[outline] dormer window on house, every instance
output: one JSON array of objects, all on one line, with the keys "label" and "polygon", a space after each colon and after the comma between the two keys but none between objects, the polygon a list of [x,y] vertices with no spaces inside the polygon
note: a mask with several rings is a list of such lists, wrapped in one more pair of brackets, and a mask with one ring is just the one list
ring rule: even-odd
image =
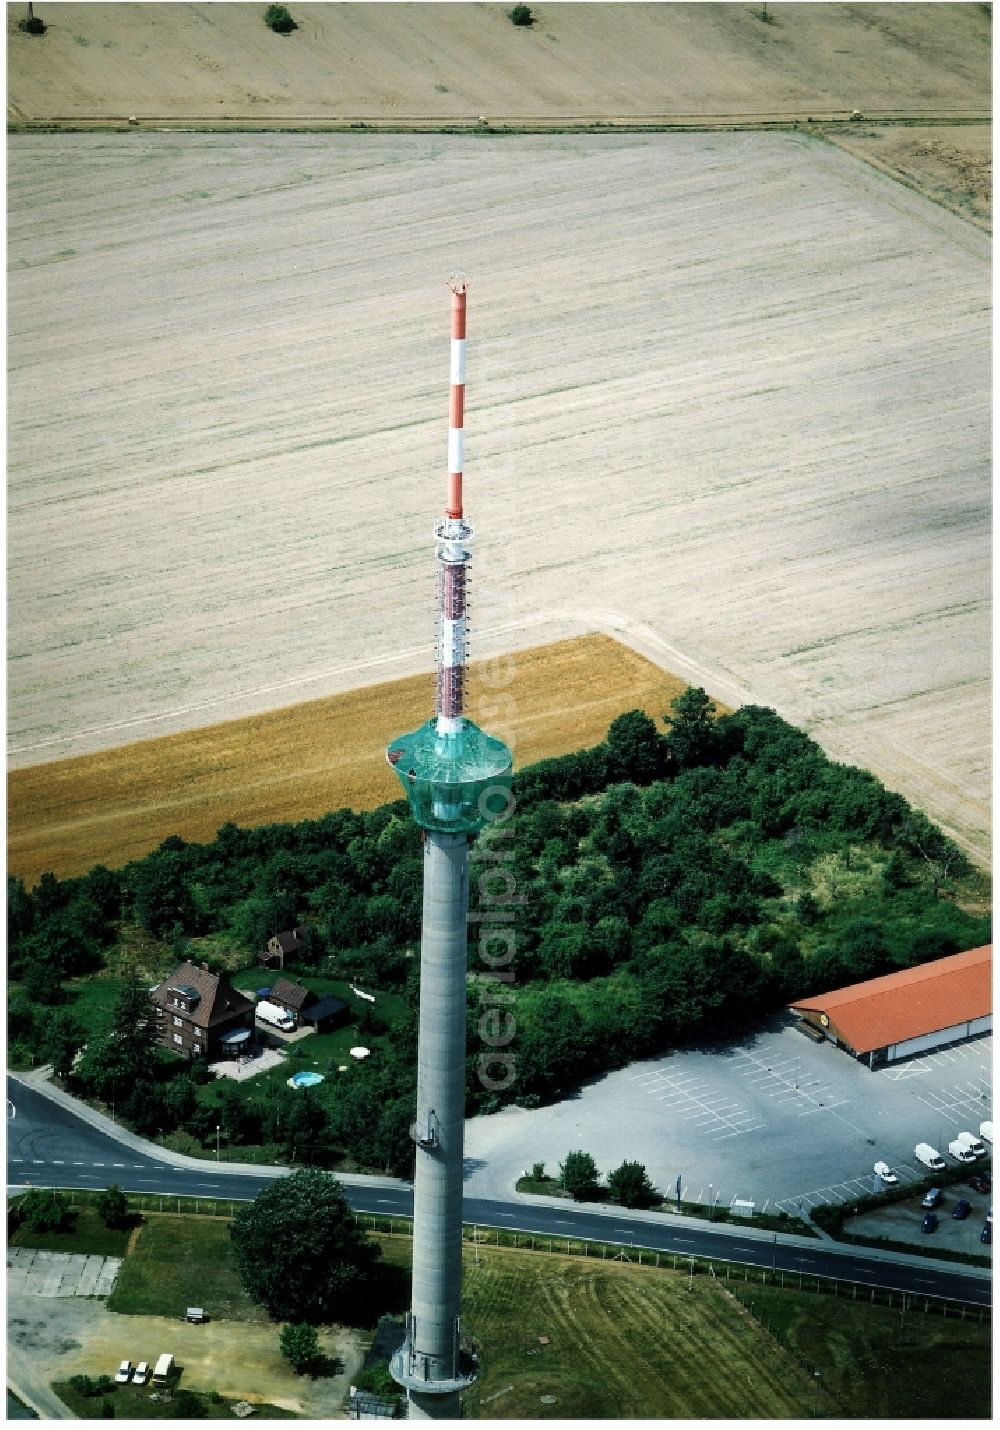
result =
[{"label": "dormer window on house", "polygon": [[201,995],[198,990],[189,985],[182,984],[174,986],[171,990],[173,1006],[184,1011],[190,1011],[200,1000]]}]

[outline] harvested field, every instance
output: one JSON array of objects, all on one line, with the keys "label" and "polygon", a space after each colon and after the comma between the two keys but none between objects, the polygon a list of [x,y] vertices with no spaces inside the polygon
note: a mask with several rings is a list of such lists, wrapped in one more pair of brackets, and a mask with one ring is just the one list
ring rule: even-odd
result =
[{"label": "harvested field", "polygon": [[468,508],[480,531],[473,585],[473,653],[480,656],[602,630],[730,704],[754,699],[808,728],[833,755],[870,767],[986,858],[989,726],[989,237],[824,143],[802,135],[716,134],[544,137],[130,134],[14,136],[9,161],[9,761],[15,769],[429,670],[432,632],[431,518],[442,499],[447,401],[447,271],[462,265],[472,274],[467,428]]},{"label": "harvested field", "polygon": [[[297,705],[249,718],[10,773],[8,787],[9,870],[33,884],[46,869],[62,877],[84,872],[98,862],[113,868],[150,851],[172,833],[191,840],[211,840],[224,821],[247,825],[315,818],[336,807],[370,808],[403,795],[384,758],[390,739],[424,721],[433,710],[433,684],[423,675]],[[613,717],[627,709],[642,708],[658,721],[685,684],[625,647],[600,635],[520,652],[500,669],[485,668],[487,679],[514,677],[504,693],[482,684],[483,664],[472,663],[468,711],[475,720],[503,733],[520,764],[601,741]]]},{"label": "harvested field", "polygon": [[826,129],[826,136],[830,141],[884,173],[964,216],[985,229],[991,229],[992,199],[992,128],[989,124],[956,126],[897,126],[859,124]]},{"label": "harvested field", "polygon": [[501,121],[668,117],[705,118],[885,111],[924,115],[989,113],[990,19],[977,4],[769,4],[765,24],[758,4],[551,4],[534,8],[539,22],[530,28],[512,28],[507,4],[303,4],[291,8],[299,28],[289,37],[274,36],[264,25],[258,4],[45,4],[47,32],[42,41],[17,31],[18,7],[8,6],[8,115],[11,122],[77,122],[96,119],[265,124],[326,121],[467,122],[483,115]]}]

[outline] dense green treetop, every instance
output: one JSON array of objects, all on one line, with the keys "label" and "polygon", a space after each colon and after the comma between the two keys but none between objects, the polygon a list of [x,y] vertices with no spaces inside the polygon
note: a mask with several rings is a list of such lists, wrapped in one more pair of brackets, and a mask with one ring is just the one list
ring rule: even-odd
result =
[{"label": "dense green treetop", "polygon": [[381,1249],[369,1241],[357,1224],[340,1185],[330,1174],[314,1169],[302,1169],[272,1182],[250,1203],[239,1209],[229,1228],[237,1270],[248,1293],[276,1319],[318,1325],[344,1318],[350,1299],[377,1262]]}]

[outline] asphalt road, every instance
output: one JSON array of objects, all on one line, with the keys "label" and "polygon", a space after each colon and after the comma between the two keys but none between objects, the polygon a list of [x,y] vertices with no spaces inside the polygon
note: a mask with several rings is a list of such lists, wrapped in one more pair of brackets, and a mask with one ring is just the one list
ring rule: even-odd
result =
[{"label": "asphalt road", "polygon": [[[834,1243],[782,1237],[695,1222],[687,1218],[677,1224],[668,1216],[564,1204],[532,1203],[514,1194],[508,1199],[465,1199],[465,1222],[531,1234],[598,1241],[678,1256],[710,1257],[722,1263],[764,1265],[788,1273],[840,1278],[863,1286],[874,1286],[948,1298],[975,1305],[990,1304],[990,1279],[981,1272],[951,1264],[845,1250]],[[176,1166],[155,1154],[134,1150],[14,1078],[8,1078],[8,1186],[33,1185],[99,1189],[114,1181],[126,1190],[164,1195],[214,1197],[224,1200],[249,1200],[274,1179],[275,1171],[236,1171],[231,1164],[206,1162],[203,1167]],[[348,1199],[356,1211],[408,1218],[412,1213],[412,1190],[407,1184],[372,1178],[371,1184],[354,1180],[344,1184]]]}]

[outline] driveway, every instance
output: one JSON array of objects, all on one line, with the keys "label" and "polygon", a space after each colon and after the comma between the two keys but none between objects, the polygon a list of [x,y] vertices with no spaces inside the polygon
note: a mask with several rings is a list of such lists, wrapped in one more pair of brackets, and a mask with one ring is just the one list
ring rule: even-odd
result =
[{"label": "driveway", "polygon": [[763,1030],[726,1043],[673,1053],[607,1074],[557,1105],[530,1111],[514,1109],[468,1121],[466,1129],[466,1195],[508,1199],[518,1176],[540,1160],[551,1175],[571,1149],[589,1150],[605,1174],[626,1159],[641,1161],[659,1190],[672,1195],[679,1175],[684,1199],[729,1205],[734,1198],[753,1200],[758,1210],[808,1211],[812,1206],[846,1201],[873,1189],[872,1164],[885,1158],[906,1184],[926,1175],[912,1155],[916,1142],[929,1141],[942,1151],[959,1130],[977,1132],[980,1121],[991,1116],[991,1035],[873,1072],[830,1044],[813,1044],[787,1019],[775,1019]]}]

